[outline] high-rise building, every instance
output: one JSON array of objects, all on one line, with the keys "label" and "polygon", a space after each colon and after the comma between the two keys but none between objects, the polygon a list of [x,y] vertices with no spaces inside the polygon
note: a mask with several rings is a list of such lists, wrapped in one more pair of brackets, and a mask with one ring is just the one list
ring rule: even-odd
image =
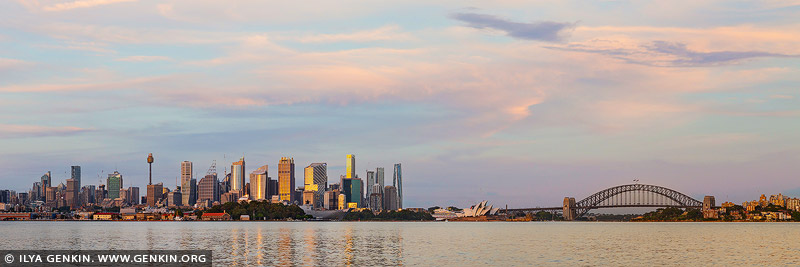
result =
[{"label": "high-rise building", "polygon": [[52,172],[48,171],[41,177],[41,190],[40,195],[42,198],[42,200],[46,200],[46,188],[52,187],[52,178],[51,173]]},{"label": "high-rise building", "polygon": [[268,177],[268,195],[268,199],[272,200],[273,198],[273,196],[278,196],[278,200],[279,199],[278,182],[277,180],[271,179],[271,177]]},{"label": "high-rise building", "polygon": [[[96,199],[95,197],[96,189],[95,185],[85,185],[87,186],[82,186],[82,196],[81,198],[84,204],[94,204]],[[86,205],[89,206],[91,205]]]},{"label": "high-rise building", "polygon": [[45,190],[45,202],[48,203],[54,203],[56,200],[56,194],[57,188],[55,187],[46,187]]},{"label": "high-rise building", "polygon": [[377,167],[376,170],[376,175],[375,180],[376,178],[376,183],[378,184],[383,188],[386,186],[384,177],[385,169],[382,167]]},{"label": "high-rise building", "polygon": [[403,193],[401,165],[401,163],[396,163],[398,164],[394,164],[393,183],[393,184],[396,188],[397,192],[397,208],[402,210],[403,206]]},{"label": "high-rise building", "polygon": [[81,167],[79,166],[71,166],[71,178],[75,180],[76,180],[78,190],[80,190],[81,186]]},{"label": "high-rise building", "polygon": [[384,188],[384,192],[383,196],[384,198],[383,209],[391,211],[392,210],[397,210],[398,208],[397,191],[395,187],[393,186],[385,186]]},{"label": "high-rise building", "polygon": [[81,204],[80,205],[79,192],[78,181],[74,179],[68,179],[66,180],[67,184],[67,188],[65,197],[67,205],[68,206],[72,209],[78,208]]},{"label": "high-rise building", "polygon": [[182,202],[182,194],[180,191],[176,190],[175,191],[169,192],[167,195],[167,201],[166,206],[171,207],[177,207],[184,206]]},{"label": "high-rise building", "polygon": [[346,177],[344,178],[354,178],[356,177],[355,170],[355,156],[352,154],[348,154],[347,156],[346,169]]},{"label": "high-rise building", "polygon": [[323,208],[327,210],[333,210],[338,209],[338,197],[340,193],[338,189],[334,190],[330,190],[325,192],[324,197],[324,202]]},{"label": "high-rise building", "polygon": [[269,178],[268,175],[268,165],[264,165],[253,171],[250,175],[250,189],[249,196],[251,200],[256,200],[260,201],[269,199],[271,196],[268,195]]},{"label": "high-rise building", "polygon": [[358,208],[364,207],[362,202],[363,196],[363,181],[359,178],[343,178],[341,183],[342,187],[342,191],[345,196],[345,206],[350,205],[346,203],[356,203]]},{"label": "high-rise building", "polygon": [[295,164],[293,158],[282,157],[279,163],[278,168],[278,184],[279,194],[281,201],[286,201],[290,203],[294,202],[296,200],[294,195],[295,189]]},{"label": "high-rise building", "polygon": [[123,186],[123,179],[121,174],[117,171],[114,172],[108,175],[107,182],[108,198],[112,199],[120,198],[120,190]]},{"label": "high-rise building", "polygon": [[138,205],[139,203],[139,195],[140,197],[139,187],[129,187],[128,190],[128,203],[131,205]]},{"label": "high-rise building", "polygon": [[[367,170],[366,181],[367,186],[366,187],[366,196],[368,197],[371,195],[372,191],[372,187],[375,183],[375,173],[372,171]],[[369,201],[368,203],[367,202],[369,208]]]},{"label": "high-rise building", "polygon": [[369,208],[373,211],[379,211],[383,210],[383,188],[378,184],[374,184],[372,190],[369,191],[373,192],[369,195],[368,200],[368,204]]},{"label": "high-rise building", "polygon": [[211,202],[220,201],[220,187],[217,181],[216,174],[209,174],[202,178],[198,184],[198,200],[202,202],[207,200]]},{"label": "high-rise building", "polygon": [[246,194],[246,192],[241,192],[244,190],[244,186],[246,182],[245,179],[245,161],[243,156],[238,162],[234,162],[231,167],[230,191],[238,191],[242,193],[242,194]]},{"label": "high-rise building", "polygon": [[148,207],[156,207],[159,201],[161,200],[163,192],[163,186],[162,182],[157,184],[151,184],[147,186],[147,203]]},{"label": "high-rise building", "polygon": [[[312,204],[314,208],[323,208],[323,195],[327,187],[327,163],[312,163],[304,169],[304,187],[305,191],[309,192],[313,192],[314,196],[312,199],[314,200]],[[304,194],[304,201],[306,198]]]},{"label": "high-rise building", "polygon": [[191,206],[195,204],[197,199],[197,190],[196,181],[193,177],[193,163],[189,161],[183,161],[181,164],[181,174],[182,202],[184,205]]}]

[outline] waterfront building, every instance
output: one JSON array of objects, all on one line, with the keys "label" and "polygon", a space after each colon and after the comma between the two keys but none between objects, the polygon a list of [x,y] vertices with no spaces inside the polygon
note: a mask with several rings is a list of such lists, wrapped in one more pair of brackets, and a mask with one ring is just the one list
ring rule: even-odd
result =
[{"label": "waterfront building", "polygon": [[56,191],[57,191],[56,187],[46,187],[45,190],[45,202],[48,203],[54,203],[56,200]]},{"label": "waterfront building", "polygon": [[304,188],[306,192],[311,192],[315,195],[311,198],[313,202],[307,203],[305,193],[303,199],[304,204],[310,204],[316,209],[324,207],[323,200],[323,195],[327,186],[327,163],[312,163],[304,169]]},{"label": "waterfront building", "polygon": [[237,191],[241,192],[244,190],[244,186],[246,182],[245,179],[245,161],[243,156],[238,162],[234,162],[231,167],[230,187],[229,191]]},{"label": "waterfront building", "polygon": [[346,177],[344,178],[354,178],[356,177],[355,170],[355,157],[353,154],[349,154],[345,157],[347,157],[346,166]]},{"label": "waterfront building", "polygon": [[220,201],[220,187],[217,181],[216,173],[212,174],[209,174],[204,177],[200,181],[198,185],[198,201],[208,201],[212,203],[216,201]]},{"label": "waterfront building", "polygon": [[708,210],[712,209],[715,205],[715,200],[714,196],[705,196],[703,202],[702,210]]},{"label": "waterfront building", "polygon": [[398,203],[397,205],[398,209],[402,209],[403,207],[403,191],[402,180],[401,163],[396,163],[398,164],[394,164],[393,181],[393,185],[396,187],[397,191],[397,199]]},{"label": "waterfront building", "polygon": [[397,197],[397,191],[395,187],[393,186],[385,186],[384,188],[383,201],[384,199],[383,208],[385,210],[390,210],[388,211],[396,210],[398,209],[397,204],[398,204]]},{"label": "waterfront building", "polygon": [[163,192],[163,186],[162,182],[157,184],[153,184],[147,185],[147,206],[150,207],[156,207],[159,201],[161,200]]},{"label": "waterfront building", "polygon": [[279,194],[281,201],[285,201],[291,203],[296,200],[295,195],[295,164],[293,158],[283,157],[279,160],[278,171],[278,179],[279,187],[278,185]]},{"label": "waterfront building", "polygon": [[72,209],[76,209],[77,208],[81,205],[79,197],[79,192],[78,181],[74,179],[67,179],[67,188],[65,196],[65,198],[67,205],[68,206]]},{"label": "waterfront building", "polygon": [[268,196],[269,177],[268,176],[268,165],[264,165],[253,171],[250,175],[250,189],[249,196],[251,200],[256,200],[260,201],[262,200],[266,200],[271,196]]},{"label": "waterfront building", "polygon": [[759,204],[761,207],[765,207],[770,203],[767,200],[766,196],[763,194],[762,194],[759,199]]},{"label": "waterfront building", "polygon": [[304,187],[298,187],[300,188],[296,188],[293,194],[293,197],[294,201],[289,204],[295,204],[302,205],[303,195],[303,194],[305,191]]},{"label": "waterfront building", "polygon": [[81,167],[79,166],[71,166],[71,179],[74,179],[76,182],[76,187],[79,191],[81,187]]},{"label": "waterfront building", "polygon": [[32,188],[30,192],[30,197],[32,201],[39,201],[43,200],[44,196],[43,194],[44,190],[43,191],[41,182],[36,181],[38,182],[34,182]]},{"label": "waterfront building", "polygon": [[121,174],[117,171],[112,172],[114,173],[108,174],[107,182],[108,198],[112,199],[120,198],[120,190],[123,186],[123,178]]},{"label": "waterfront building", "polygon": [[196,202],[197,196],[197,192],[196,179],[193,178],[193,163],[189,161],[183,161],[181,164],[181,176],[182,199],[182,203],[187,206],[193,206]]}]

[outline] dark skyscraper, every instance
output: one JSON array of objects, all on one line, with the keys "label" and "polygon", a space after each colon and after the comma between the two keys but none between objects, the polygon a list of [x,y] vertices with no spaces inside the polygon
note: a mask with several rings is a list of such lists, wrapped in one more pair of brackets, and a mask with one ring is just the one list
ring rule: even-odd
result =
[{"label": "dark skyscraper", "polygon": [[393,185],[395,186],[397,193],[397,209],[402,209],[403,207],[403,193],[401,165],[400,163],[396,163],[398,164],[394,164]]},{"label": "dark skyscraper", "polygon": [[77,188],[80,189],[81,187],[81,167],[79,166],[71,166],[71,178],[75,180],[77,184]]}]

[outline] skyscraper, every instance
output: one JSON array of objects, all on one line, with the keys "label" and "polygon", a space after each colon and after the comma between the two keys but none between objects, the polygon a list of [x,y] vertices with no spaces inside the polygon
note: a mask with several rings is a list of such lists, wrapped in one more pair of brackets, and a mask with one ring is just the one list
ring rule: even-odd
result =
[{"label": "skyscraper", "polygon": [[244,190],[244,186],[246,182],[245,179],[245,161],[243,156],[238,162],[234,162],[231,167],[231,171],[230,188],[231,191],[239,191],[242,193],[239,195],[246,194],[246,192],[242,192]]},{"label": "skyscraper", "polygon": [[268,174],[268,165],[264,165],[253,171],[250,175],[250,189],[249,196],[251,200],[257,200],[259,201],[269,199],[268,192],[269,181]]},{"label": "skyscraper", "polygon": [[74,208],[80,207],[79,191],[79,187],[77,187],[78,181],[74,179],[68,179],[66,180],[67,184],[67,188],[65,198],[67,205],[72,209],[76,209]]},{"label": "skyscraper", "polygon": [[115,171],[115,172],[108,175],[107,182],[108,198],[112,199],[120,198],[120,190],[123,186],[123,179],[121,174],[117,171]]},{"label": "skyscraper", "polygon": [[191,206],[195,204],[197,197],[197,193],[196,180],[192,178],[193,172],[193,163],[189,161],[183,161],[181,164],[181,186],[182,190],[181,195],[182,199],[182,203],[187,206]]},{"label": "skyscraper", "polygon": [[352,154],[348,154],[347,156],[346,169],[346,177],[344,178],[354,178],[356,177],[355,172],[355,156]]},{"label": "skyscraper", "polygon": [[41,199],[46,201],[46,189],[52,186],[52,182],[51,173],[52,172],[48,171],[41,177],[41,190],[40,195]]},{"label": "skyscraper", "polygon": [[345,206],[350,205],[347,203],[356,203],[358,208],[364,207],[362,202],[363,196],[363,181],[359,178],[342,178],[341,181],[342,188],[342,192],[345,196]]},{"label": "skyscraper", "polygon": [[[372,191],[372,187],[375,183],[375,173],[376,172],[367,170],[366,181],[367,186],[366,187],[366,196],[368,197],[371,195]],[[368,203],[368,208],[369,206],[369,201]]]},{"label": "skyscraper", "polygon": [[130,187],[128,188],[129,200],[129,204],[134,205],[138,205],[140,200],[140,198],[139,187]]},{"label": "skyscraper", "polygon": [[396,187],[392,186],[385,186],[384,189],[383,199],[384,201],[383,209],[386,210],[397,210],[398,208],[397,204],[398,204]]},{"label": "skyscraper", "polygon": [[207,200],[211,202],[220,201],[220,187],[217,180],[216,173],[212,174],[209,174],[202,178],[198,184],[198,201],[205,201]]},{"label": "skyscraper", "polygon": [[398,163],[394,165],[393,184],[396,188],[397,192],[397,208],[402,210],[403,206],[403,193],[401,165],[402,164]]},{"label": "skyscraper", "polygon": [[157,184],[149,184],[147,187],[147,203],[148,207],[155,207],[162,197],[163,191],[163,186],[162,182]]},{"label": "skyscraper", "polygon": [[327,187],[327,163],[312,163],[304,169],[304,185],[305,191],[312,192],[314,195],[313,200],[314,198],[313,208],[321,208],[323,205],[323,195]]},{"label": "skyscraper", "polygon": [[81,167],[79,166],[71,166],[71,178],[77,181],[77,186],[76,188],[80,189],[81,187]]},{"label": "skyscraper", "polygon": [[278,166],[279,170],[278,178],[279,188],[279,196],[281,201],[288,201],[290,204],[296,200],[294,196],[295,186],[295,166],[293,158],[282,157],[280,161]]},{"label": "skyscraper", "polygon": [[384,177],[385,169],[382,167],[377,167],[376,170],[376,175],[375,180],[376,178],[376,183],[379,184],[383,189],[385,186],[385,181]]}]

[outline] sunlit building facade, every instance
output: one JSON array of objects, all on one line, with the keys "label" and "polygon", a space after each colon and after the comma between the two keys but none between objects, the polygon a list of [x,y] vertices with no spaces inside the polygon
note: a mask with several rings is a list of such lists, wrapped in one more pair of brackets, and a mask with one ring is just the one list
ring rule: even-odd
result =
[{"label": "sunlit building facade", "polygon": [[268,165],[264,165],[253,171],[250,175],[250,191],[249,196],[251,200],[256,200],[260,201],[269,199],[271,196],[268,195],[269,178],[268,175]]},{"label": "sunlit building facade", "polygon": [[295,164],[293,158],[282,157],[279,163],[278,169],[279,195],[281,201],[286,201],[290,203],[296,201],[295,194]]},{"label": "sunlit building facade", "polygon": [[352,154],[348,154],[347,156],[346,169],[346,177],[344,178],[354,178],[356,177],[355,170],[356,172],[355,165],[355,156]]},{"label": "sunlit building facade", "polygon": [[238,162],[234,162],[231,167],[230,191],[238,191],[240,192],[244,190],[244,186],[246,182],[245,179],[245,160],[243,156]]},{"label": "sunlit building facade", "polygon": [[[304,190],[307,192],[313,192],[314,196],[312,202],[307,204],[313,204],[313,208],[321,208],[324,206],[323,199],[324,199],[323,195],[327,187],[327,163],[312,163],[304,169]],[[304,205],[306,198],[304,192]]]}]

